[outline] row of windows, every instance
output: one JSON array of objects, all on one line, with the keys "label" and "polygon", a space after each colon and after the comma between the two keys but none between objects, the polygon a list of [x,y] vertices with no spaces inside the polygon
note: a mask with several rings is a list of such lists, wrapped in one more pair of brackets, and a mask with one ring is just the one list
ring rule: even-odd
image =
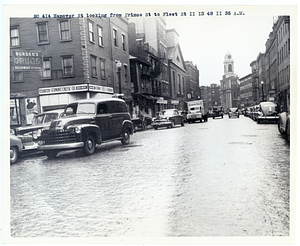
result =
[{"label": "row of windows", "polygon": [[[36,23],[36,27],[37,33],[38,44],[49,44],[50,42],[48,22],[40,22]],[[59,34],[60,40],[61,42],[68,41],[72,41],[70,20],[58,20]],[[20,34],[20,30],[19,26],[12,26],[10,30],[10,43],[11,47],[21,47]],[[89,20],[88,24],[89,40],[91,43],[95,43],[95,24]],[[103,47],[104,45],[103,32],[103,28],[97,24],[97,35],[98,45]],[[118,47],[118,32],[115,27],[113,30],[113,42],[115,47]],[[121,42],[123,51],[126,51],[126,38],[125,34],[121,34]]]},{"label": "row of windows", "polygon": [[[101,79],[106,79],[105,62],[105,60],[100,58],[98,60],[97,57],[91,55],[91,75],[94,77],[99,77],[99,74]],[[75,75],[74,70],[74,58],[73,54],[68,56],[61,56],[62,72],[62,76],[65,77],[72,77]],[[50,57],[44,57],[43,62],[43,69],[41,72],[41,78],[44,79],[52,79],[52,58]],[[14,72],[14,82],[20,82],[24,81],[23,72]],[[124,75],[127,75],[126,71]]]},{"label": "row of windows", "polygon": [[[66,56],[61,56],[62,72],[62,76],[65,77],[72,77],[75,75],[74,70],[74,57],[73,55],[70,55]],[[43,60],[43,69],[41,72],[41,78],[44,79],[51,79],[52,77],[52,58],[50,57],[44,57]],[[15,71],[13,75],[13,81],[16,82],[23,82],[24,80],[24,76],[23,72],[19,71]]]},{"label": "row of windows", "polygon": [[289,25],[284,23],[281,27],[278,34],[279,38],[279,41],[281,41],[286,35],[289,31]]},{"label": "row of windows", "polygon": [[[49,22],[38,22],[40,23],[36,23],[36,27],[37,33],[38,44],[49,44],[50,42],[48,23]],[[60,41],[62,42],[67,41],[71,41],[72,39],[71,35],[70,20],[59,20],[58,22],[58,26]],[[11,47],[20,47],[21,45],[20,34],[20,30],[19,26],[12,26],[10,29],[10,43]]]},{"label": "row of windows", "polygon": [[279,84],[281,85],[285,84],[290,83],[290,67],[288,66],[280,72],[279,73]]},{"label": "row of windows", "polygon": [[288,39],[286,43],[283,45],[278,53],[279,61],[278,59],[278,64],[280,64],[285,58],[289,56],[290,52],[290,39]]}]

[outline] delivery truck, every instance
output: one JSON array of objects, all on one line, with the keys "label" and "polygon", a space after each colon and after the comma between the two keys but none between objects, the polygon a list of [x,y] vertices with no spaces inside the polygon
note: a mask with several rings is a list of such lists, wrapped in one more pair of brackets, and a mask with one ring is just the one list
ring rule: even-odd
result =
[{"label": "delivery truck", "polygon": [[188,113],[187,114],[187,122],[190,123],[192,122],[193,123],[197,121],[203,122],[202,121],[206,122],[208,118],[208,115],[205,109],[204,105],[203,100],[193,100],[195,101],[191,101],[187,102]]}]

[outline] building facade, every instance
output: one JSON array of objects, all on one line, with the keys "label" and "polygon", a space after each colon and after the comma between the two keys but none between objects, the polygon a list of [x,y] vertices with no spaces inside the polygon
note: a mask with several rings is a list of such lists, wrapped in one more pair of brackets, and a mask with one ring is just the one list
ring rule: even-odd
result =
[{"label": "building facade", "polygon": [[171,99],[170,103],[172,108],[176,108],[180,110],[185,110],[185,103],[187,100],[186,83],[185,79],[186,75],[186,69],[184,59],[181,50],[179,42],[179,36],[175,29],[168,29],[167,32],[167,44],[168,70],[169,74],[170,94]]},{"label": "building facade", "polygon": [[253,79],[252,74],[249,74],[239,79],[240,83],[240,104],[241,108],[246,108],[253,105],[253,99],[252,92],[253,94],[252,87]]},{"label": "building facade", "polygon": [[277,42],[277,60],[278,68],[277,72],[278,80],[277,102],[279,105],[280,111],[290,111],[290,16],[279,16],[274,26],[274,31],[276,32]]},{"label": "building facade", "polygon": [[[36,19],[12,18],[10,24],[11,71],[10,78],[10,96],[11,100],[10,107],[11,125],[30,125],[33,114],[53,109],[62,108],[67,104],[80,99],[91,98],[112,97],[114,93],[122,93],[127,101],[131,101],[131,89],[129,65],[128,26],[127,18],[104,18]],[[33,59],[27,60],[23,57],[34,53],[41,54],[40,70],[32,70],[28,67],[17,65]],[[27,109],[30,102],[30,107],[35,104],[33,108]]]},{"label": "building facade", "polygon": [[185,85],[185,90],[187,94],[187,101],[191,100],[195,100],[200,99],[201,96],[199,84],[199,71],[196,64],[195,66],[192,61],[185,61],[186,72]]}]

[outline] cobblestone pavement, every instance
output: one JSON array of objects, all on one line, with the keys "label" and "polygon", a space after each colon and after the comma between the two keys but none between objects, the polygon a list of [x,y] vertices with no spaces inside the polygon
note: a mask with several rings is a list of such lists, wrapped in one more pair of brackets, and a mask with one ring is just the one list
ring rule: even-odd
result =
[{"label": "cobblestone pavement", "polygon": [[50,160],[40,154],[24,157],[11,167],[11,237],[189,237],[214,236],[288,236],[290,219],[289,203],[290,179],[289,145],[278,132],[276,124],[257,124],[250,119],[242,116],[238,119],[230,119],[226,116],[222,119],[211,119],[207,122],[190,124],[169,129],[138,131],[132,137],[130,146],[123,146],[119,141],[98,146],[95,155],[85,157],[80,150],[60,152],[56,159]]}]

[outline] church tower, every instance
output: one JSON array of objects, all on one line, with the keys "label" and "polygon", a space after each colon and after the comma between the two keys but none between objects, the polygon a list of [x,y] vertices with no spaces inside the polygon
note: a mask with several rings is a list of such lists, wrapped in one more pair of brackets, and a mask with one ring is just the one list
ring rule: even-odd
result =
[{"label": "church tower", "polygon": [[223,77],[221,81],[221,104],[222,106],[225,110],[229,108],[235,107],[239,107],[239,99],[240,101],[239,92],[239,81],[238,77],[234,72],[234,61],[232,56],[230,52],[227,52],[223,63],[224,65],[224,73]]},{"label": "church tower", "polygon": [[230,52],[226,52],[228,53],[225,55],[224,63],[223,61],[224,67],[224,74],[226,78],[233,76],[235,76],[234,71],[234,61]]}]

